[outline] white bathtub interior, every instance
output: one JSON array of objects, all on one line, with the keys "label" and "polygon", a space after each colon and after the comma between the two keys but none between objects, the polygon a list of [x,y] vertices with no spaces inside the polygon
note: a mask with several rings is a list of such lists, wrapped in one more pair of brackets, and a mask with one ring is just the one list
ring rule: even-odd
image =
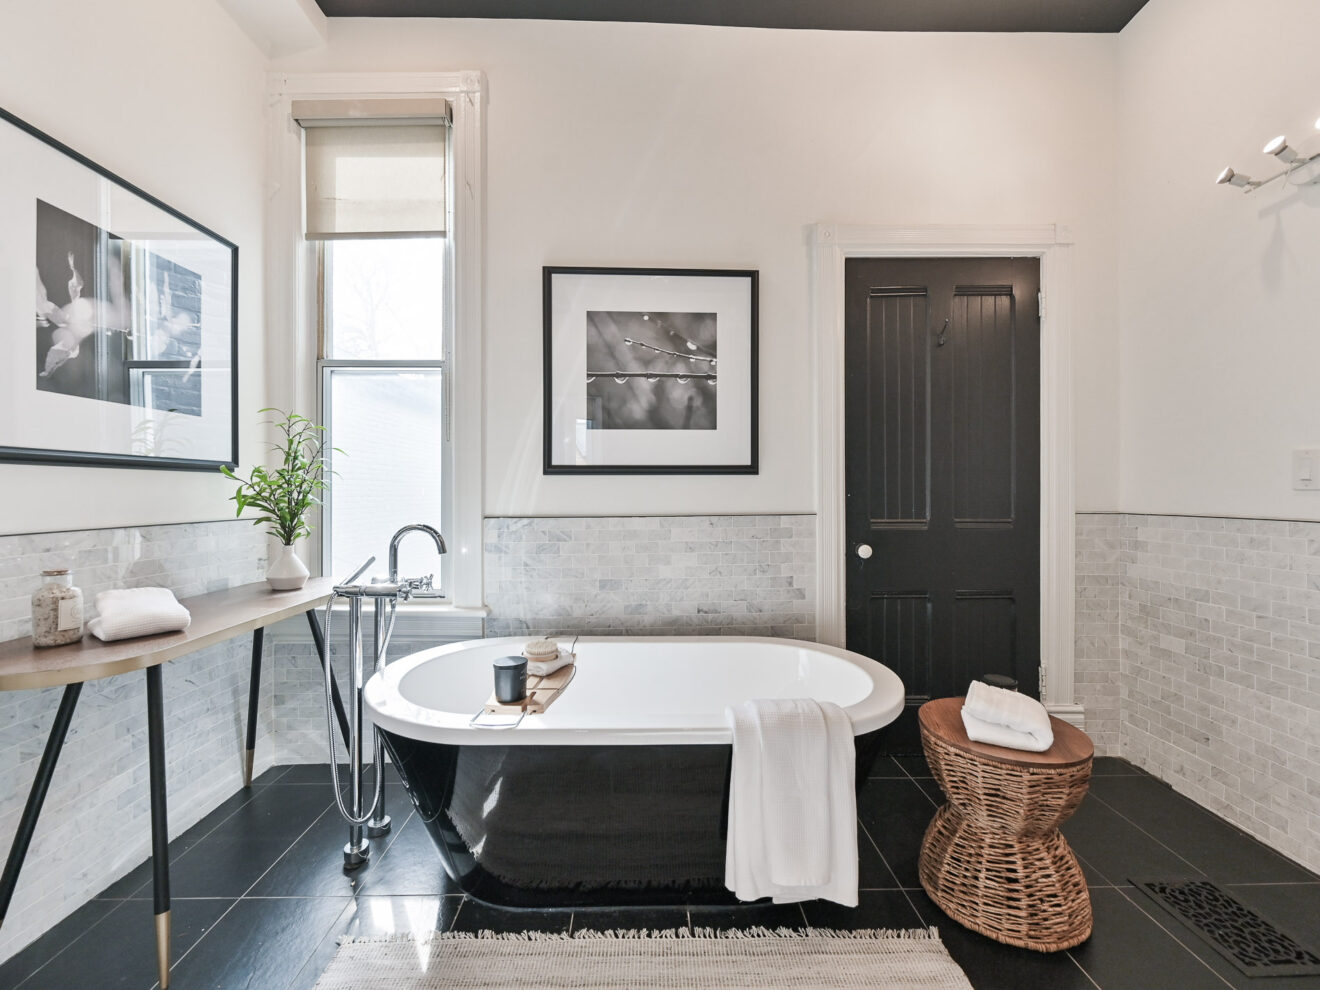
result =
[{"label": "white bathtub interior", "polygon": [[366,694],[367,706],[377,724],[412,737],[466,744],[506,744],[526,741],[583,743],[680,741],[666,737],[681,733],[684,742],[728,742],[724,708],[752,698],[812,697],[847,709],[858,735],[891,722],[903,705],[904,690],[897,676],[877,662],[847,651],[790,640],[721,637],[613,638],[581,639],[577,645],[577,672],[572,683],[545,714],[528,716],[515,731],[471,729],[467,723],[489,698],[492,686],[492,661],[501,656],[519,654],[524,640],[512,638],[456,644],[422,652],[397,661],[370,681]]}]

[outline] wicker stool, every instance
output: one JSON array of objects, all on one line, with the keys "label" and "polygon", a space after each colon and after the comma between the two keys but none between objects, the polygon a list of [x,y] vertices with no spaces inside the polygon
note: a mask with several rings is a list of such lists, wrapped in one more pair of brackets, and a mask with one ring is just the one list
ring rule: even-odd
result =
[{"label": "wicker stool", "polygon": [[1058,827],[1074,813],[1088,789],[1094,747],[1085,733],[1053,717],[1054,745],[1045,753],[1033,753],[972,742],[965,733],[960,714],[964,698],[932,700],[918,710],[923,746],[932,772],[947,798],[924,834],[919,863],[920,880],[928,895],[952,920],[1001,942],[1047,953],[1070,948],[1090,937],[1093,913],[1081,867]]}]

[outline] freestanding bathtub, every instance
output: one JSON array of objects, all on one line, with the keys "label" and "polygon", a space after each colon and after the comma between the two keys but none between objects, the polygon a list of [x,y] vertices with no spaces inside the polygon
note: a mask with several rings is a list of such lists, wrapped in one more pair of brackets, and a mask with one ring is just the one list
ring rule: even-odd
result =
[{"label": "freestanding bathtub", "polygon": [[[571,684],[544,715],[529,715],[514,729],[479,728],[469,724],[491,694],[493,660],[520,653],[526,638],[476,640],[426,650],[398,660],[373,677],[365,688],[365,704],[450,875],[466,893],[487,902],[523,907],[720,902],[734,902],[722,885],[731,746],[724,708],[751,698],[809,697],[841,705],[853,720],[859,785],[865,778],[879,746],[879,731],[897,717],[904,704],[904,686],[891,670],[859,654],[816,644],[781,639],[719,637],[583,638],[577,642],[577,672]],[[508,723],[508,717],[486,716],[487,721]]]}]

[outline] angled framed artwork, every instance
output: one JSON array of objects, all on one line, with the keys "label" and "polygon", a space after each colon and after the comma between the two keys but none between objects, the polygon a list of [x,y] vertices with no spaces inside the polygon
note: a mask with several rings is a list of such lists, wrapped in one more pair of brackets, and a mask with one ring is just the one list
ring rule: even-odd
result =
[{"label": "angled framed artwork", "polygon": [[4,110],[0,110],[0,160],[5,162],[5,182],[0,185],[0,342],[8,359],[0,365],[0,460],[209,471],[237,459],[237,246]]},{"label": "angled framed artwork", "polygon": [[758,470],[758,272],[742,270],[547,267],[543,269],[544,354],[544,474],[755,474]]}]

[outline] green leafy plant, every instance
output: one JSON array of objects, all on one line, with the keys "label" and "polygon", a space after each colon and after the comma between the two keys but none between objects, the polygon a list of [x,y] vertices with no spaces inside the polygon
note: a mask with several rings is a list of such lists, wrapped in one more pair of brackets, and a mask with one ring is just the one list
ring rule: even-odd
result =
[{"label": "green leafy plant", "polygon": [[274,425],[282,435],[282,442],[270,444],[270,449],[282,455],[282,465],[274,470],[258,465],[252,468],[247,479],[242,478],[226,465],[219,468],[226,477],[239,483],[239,487],[230,500],[236,502],[239,517],[249,506],[263,514],[254,520],[254,525],[268,524],[269,533],[289,547],[298,539],[310,535],[311,530],[306,521],[307,511],[321,503],[320,493],[328,487],[325,479],[326,467],[325,428],[302,416],[273,408],[264,408],[259,413],[278,413],[283,419],[266,421],[266,425]]}]

